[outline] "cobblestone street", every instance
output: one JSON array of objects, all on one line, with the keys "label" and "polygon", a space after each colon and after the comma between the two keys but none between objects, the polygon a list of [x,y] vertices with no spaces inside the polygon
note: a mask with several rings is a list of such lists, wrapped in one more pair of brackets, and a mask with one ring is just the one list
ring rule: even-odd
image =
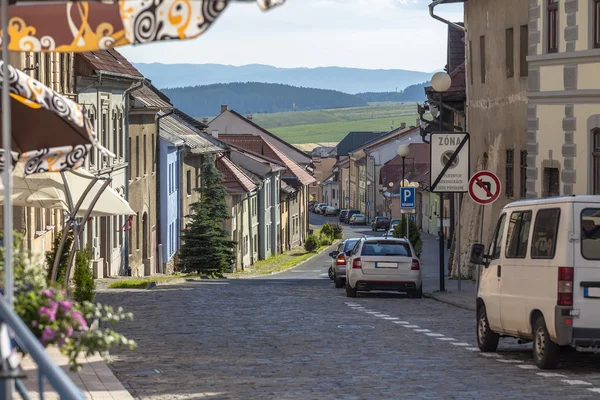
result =
[{"label": "cobblestone street", "polygon": [[263,279],[200,281],[174,286],[162,286],[153,290],[106,291],[98,294],[98,301],[126,307],[134,313],[136,321],[123,324],[124,333],[138,342],[138,350],[113,352],[114,363],[110,366],[134,397],[145,399],[419,399],[573,399],[600,398],[600,357],[576,353],[568,354],[558,371],[539,371],[531,361],[531,345],[519,345],[513,340],[502,340],[499,354],[483,355],[476,348],[474,317],[472,312],[428,299],[413,299],[397,294],[371,294],[348,300],[343,289],[335,289],[326,274],[330,259],[324,254],[297,269]]}]

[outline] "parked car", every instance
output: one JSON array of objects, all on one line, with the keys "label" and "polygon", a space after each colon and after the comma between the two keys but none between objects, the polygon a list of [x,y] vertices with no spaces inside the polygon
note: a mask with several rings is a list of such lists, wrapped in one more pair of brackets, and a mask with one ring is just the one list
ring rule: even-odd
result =
[{"label": "parked car", "polygon": [[388,231],[384,233],[383,237],[393,237],[394,233],[394,229],[392,229],[388,230]]},{"label": "parked car", "polygon": [[349,224],[352,225],[365,225],[367,224],[366,220],[366,216],[363,214],[354,214],[350,217]]},{"label": "parked car", "polygon": [[372,223],[372,231],[377,231],[381,229],[386,231],[389,230],[390,222],[389,218],[386,216],[379,216],[375,218],[375,219]]},{"label": "parked car", "polygon": [[349,210],[345,209],[344,209],[340,211],[338,218],[339,222],[345,222],[345,220]]},{"label": "parked car", "polygon": [[317,203],[313,201],[310,201],[308,204],[308,210],[312,212]]},{"label": "parked car", "polygon": [[346,252],[352,249],[354,246],[360,239],[356,238],[352,239],[348,239],[339,244],[337,249],[329,254],[332,259],[332,265],[330,268],[330,277],[334,276],[330,279],[334,280],[335,288],[343,288],[346,277]]},{"label": "parked car", "polygon": [[336,208],[331,206],[326,206],[322,208],[322,214],[326,216],[337,216],[339,212],[340,211]]},{"label": "parked car", "polygon": [[473,244],[470,261],[483,266],[477,296],[477,340],[479,348],[484,352],[495,352],[501,335],[533,341],[533,358],[536,365],[543,370],[557,367],[562,347],[568,347],[597,352],[600,340],[600,196],[569,196],[520,201],[506,205],[499,218],[488,250],[481,244]]},{"label": "parked car", "polygon": [[360,210],[353,209],[349,209],[347,214],[346,216],[345,223],[349,223],[350,222],[350,218],[355,214],[359,214],[361,213]]},{"label": "parked car", "polygon": [[358,291],[371,291],[376,290],[405,292],[415,298],[422,298],[422,278],[420,261],[409,241],[402,238],[371,238],[362,238],[352,250],[346,253],[346,297],[356,297]]},{"label": "parked car", "polygon": [[322,208],[328,205],[325,203],[320,203],[315,206],[314,211],[317,214],[322,214]]},{"label": "parked car", "polygon": [[401,219],[395,218],[397,219],[392,219],[390,222],[390,228],[388,228],[394,230],[396,226],[401,223]]}]

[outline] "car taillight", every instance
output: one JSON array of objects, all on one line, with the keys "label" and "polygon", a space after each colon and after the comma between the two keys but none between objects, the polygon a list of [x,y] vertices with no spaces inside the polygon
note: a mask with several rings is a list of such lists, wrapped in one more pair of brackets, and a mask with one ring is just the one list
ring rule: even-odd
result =
[{"label": "car taillight", "polygon": [[360,258],[356,258],[353,260],[352,267],[354,269],[361,269],[362,267],[361,259]]},{"label": "car taillight", "polygon": [[345,255],[343,254],[339,254],[336,259],[336,265],[345,265],[346,263],[345,259]]},{"label": "car taillight", "polygon": [[560,306],[573,306],[573,287],[574,269],[570,267],[559,267],[558,274],[558,289],[557,304]]},{"label": "car taillight", "polygon": [[420,264],[418,260],[414,259],[412,261],[411,270],[420,270]]}]

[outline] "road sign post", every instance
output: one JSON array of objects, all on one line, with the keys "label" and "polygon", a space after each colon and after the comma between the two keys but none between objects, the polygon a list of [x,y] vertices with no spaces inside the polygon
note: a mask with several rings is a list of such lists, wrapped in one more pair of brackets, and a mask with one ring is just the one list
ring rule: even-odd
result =
[{"label": "road sign post", "polygon": [[444,214],[444,193],[463,193],[468,191],[468,186],[470,170],[470,137],[468,132],[435,132],[430,135],[430,191],[434,193],[440,193],[440,199],[439,213],[440,223],[439,240],[440,278],[440,292],[445,291],[445,257],[443,224]]},{"label": "road sign post", "polygon": [[[415,210],[416,206],[416,189],[413,187],[400,187],[400,196],[401,210]],[[405,235],[406,233],[406,238],[410,240],[409,231],[410,222],[409,221],[410,218],[406,217],[406,228]]]}]

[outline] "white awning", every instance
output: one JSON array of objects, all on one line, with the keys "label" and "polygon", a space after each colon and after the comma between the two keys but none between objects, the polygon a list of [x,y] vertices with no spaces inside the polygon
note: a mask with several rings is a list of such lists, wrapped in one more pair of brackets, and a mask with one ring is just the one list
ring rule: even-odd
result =
[{"label": "white awning", "polygon": [[[13,193],[12,198],[14,206],[32,207],[52,209],[61,209],[71,213],[68,197],[70,193],[73,205],[76,205],[83,196],[86,190],[95,177],[89,172],[82,168],[62,173],[56,172],[48,172],[29,175],[24,175],[23,163],[18,163],[13,172]],[[97,180],[85,196],[77,213],[78,218],[84,216],[89,209],[95,197],[100,193],[98,200],[92,209],[90,216],[98,217],[102,216],[131,215],[136,214],[131,208],[126,200],[119,195],[115,190],[108,186],[102,191],[104,180]],[[0,203],[3,202],[4,187],[0,187]]]}]

